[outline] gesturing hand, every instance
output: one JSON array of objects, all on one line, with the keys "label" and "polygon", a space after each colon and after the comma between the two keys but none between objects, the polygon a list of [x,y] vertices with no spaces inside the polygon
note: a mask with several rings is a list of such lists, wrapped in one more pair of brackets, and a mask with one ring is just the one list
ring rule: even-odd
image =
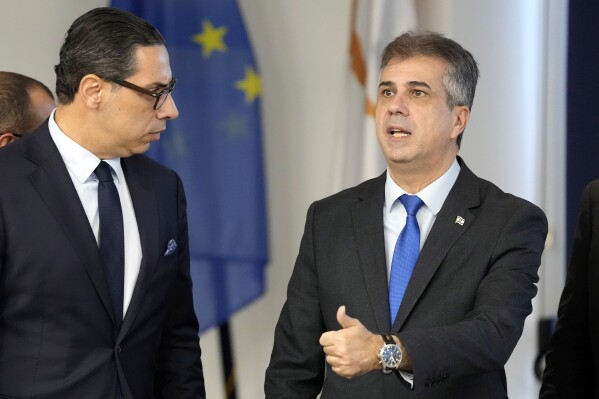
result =
[{"label": "gesturing hand", "polygon": [[345,306],[340,306],[337,312],[337,319],[342,328],[341,330],[325,332],[321,337],[319,341],[327,357],[326,358],[328,363],[336,374],[348,378],[364,374],[372,370],[380,368],[377,354],[383,344],[382,338],[366,329],[360,321],[347,315]]}]

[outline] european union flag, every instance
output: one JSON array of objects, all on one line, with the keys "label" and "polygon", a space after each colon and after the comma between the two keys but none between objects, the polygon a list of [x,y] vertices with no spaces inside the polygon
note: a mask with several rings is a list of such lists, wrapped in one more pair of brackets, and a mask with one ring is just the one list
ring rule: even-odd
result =
[{"label": "european union flag", "polygon": [[166,39],[173,75],[179,81],[173,94],[180,112],[180,118],[168,123],[167,133],[162,136],[160,143],[152,145],[149,155],[178,172],[184,183],[187,195],[192,279],[193,277],[195,309],[203,331],[226,320],[231,314],[260,295],[264,289],[264,267],[267,261],[267,237],[260,122],[260,80],[242,18],[235,0],[112,0],[112,6],[128,10],[145,19],[158,28]]}]

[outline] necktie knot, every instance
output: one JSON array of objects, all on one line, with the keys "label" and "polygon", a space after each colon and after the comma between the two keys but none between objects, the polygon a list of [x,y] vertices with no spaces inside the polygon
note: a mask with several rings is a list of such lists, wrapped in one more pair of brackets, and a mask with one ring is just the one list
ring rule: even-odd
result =
[{"label": "necktie knot", "polygon": [[94,172],[99,181],[104,182],[113,181],[112,172],[111,174],[112,169],[108,163],[104,161],[101,161],[97,167]]},{"label": "necktie knot", "polygon": [[424,203],[417,195],[411,195],[405,194],[401,196],[400,195],[399,199],[405,208],[409,216],[415,216],[419,209]]}]

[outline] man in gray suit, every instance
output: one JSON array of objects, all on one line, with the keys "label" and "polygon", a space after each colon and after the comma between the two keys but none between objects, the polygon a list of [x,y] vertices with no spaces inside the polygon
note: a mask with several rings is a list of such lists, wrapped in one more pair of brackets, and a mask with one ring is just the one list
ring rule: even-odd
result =
[{"label": "man in gray suit", "polygon": [[462,134],[469,119],[479,72],[474,57],[457,43],[436,33],[406,33],[389,44],[383,52],[376,110],[377,137],[389,168],[381,176],[310,205],[299,253],[288,288],[287,299],[276,328],[274,346],[264,385],[267,398],[332,398],[507,398],[505,365],[522,332],[525,319],[532,309],[531,302],[537,291],[538,271],[548,227],[544,213],[535,205],[504,192],[491,183],[475,176],[458,155]]}]

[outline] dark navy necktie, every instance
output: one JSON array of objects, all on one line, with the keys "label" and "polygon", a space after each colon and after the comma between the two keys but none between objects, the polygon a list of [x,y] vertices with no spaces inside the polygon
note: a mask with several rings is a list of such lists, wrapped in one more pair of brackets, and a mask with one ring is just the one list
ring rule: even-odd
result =
[{"label": "dark navy necktie", "polygon": [[[99,231],[99,251],[109,292],[117,327],[121,325],[123,317],[124,275],[124,236],[123,217],[119,194],[113,180],[112,169],[108,163],[101,161],[95,171],[98,181],[98,206],[100,226]],[[114,399],[122,399],[122,395],[118,373],[117,378]]]},{"label": "dark navy necktie", "polygon": [[104,269],[105,276],[117,325],[122,322],[123,314],[124,278],[124,232],[122,211],[118,192],[111,173],[112,169],[108,163],[102,161],[94,171],[99,181],[98,186],[99,234],[99,250]]},{"label": "dark navy necktie", "polygon": [[420,250],[420,232],[418,223],[416,218],[416,214],[423,203],[419,196],[403,194],[399,199],[407,211],[406,224],[399,236],[395,246],[392,261],[389,289],[390,320],[393,325],[409,281],[418,258]]}]

